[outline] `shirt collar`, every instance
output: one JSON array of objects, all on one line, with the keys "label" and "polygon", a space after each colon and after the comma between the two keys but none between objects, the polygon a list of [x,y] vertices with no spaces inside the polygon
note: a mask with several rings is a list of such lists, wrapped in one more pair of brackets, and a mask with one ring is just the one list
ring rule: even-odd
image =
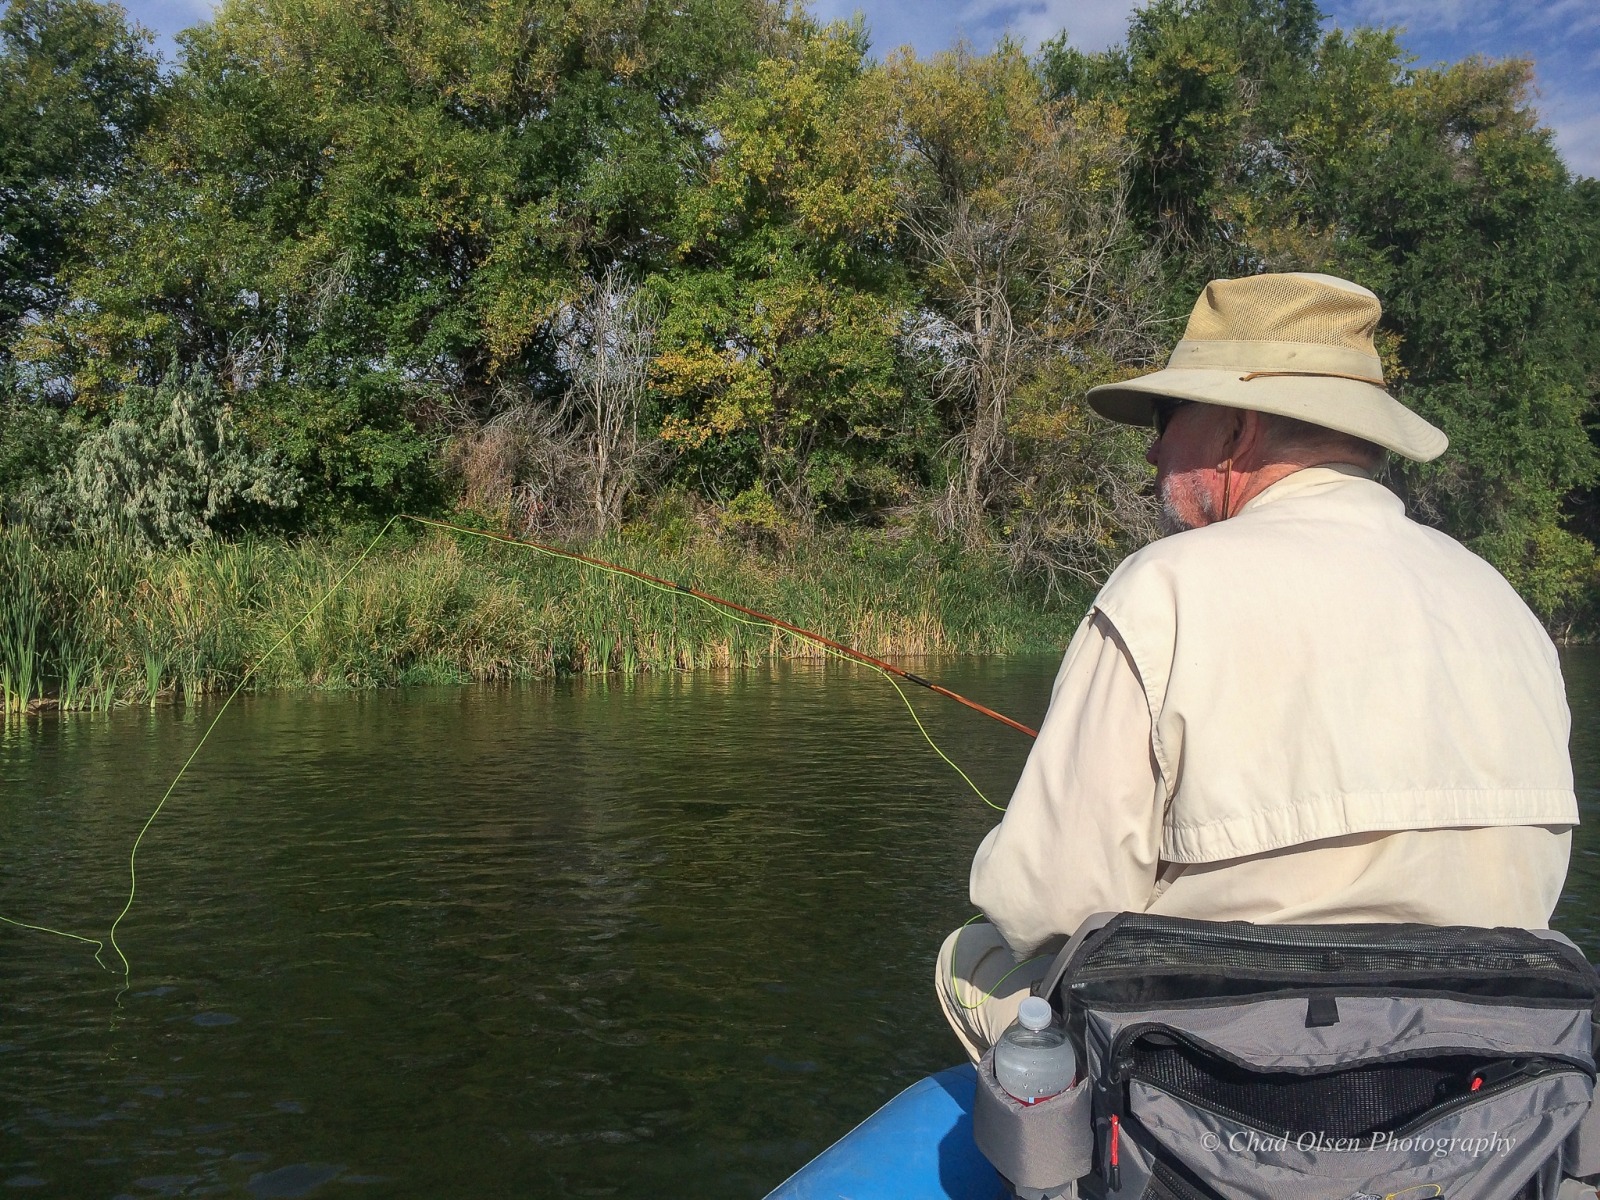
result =
[{"label": "shirt collar", "polygon": [[1332,463],[1302,468],[1273,483],[1239,509],[1236,516],[1254,509],[1259,506],[1304,493],[1342,487],[1354,482],[1376,484],[1367,471],[1351,464]]}]

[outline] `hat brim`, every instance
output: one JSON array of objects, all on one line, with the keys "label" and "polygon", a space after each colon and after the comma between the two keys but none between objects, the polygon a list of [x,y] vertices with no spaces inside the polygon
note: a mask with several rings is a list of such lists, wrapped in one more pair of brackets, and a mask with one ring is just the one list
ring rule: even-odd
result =
[{"label": "hat brim", "polygon": [[1362,438],[1417,462],[1430,462],[1448,447],[1448,436],[1373,384],[1332,376],[1290,375],[1270,376],[1244,381],[1238,369],[1168,368],[1134,379],[1093,388],[1086,394],[1089,406],[1103,417],[1126,424],[1150,427],[1157,399],[1172,398],[1282,415]]}]

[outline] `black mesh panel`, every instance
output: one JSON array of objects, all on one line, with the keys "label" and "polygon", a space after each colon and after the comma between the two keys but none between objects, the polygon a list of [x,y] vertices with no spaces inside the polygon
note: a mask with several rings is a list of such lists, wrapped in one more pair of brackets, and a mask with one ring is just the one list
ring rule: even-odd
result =
[{"label": "black mesh panel", "polygon": [[1412,988],[1450,993],[1594,1000],[1595,973],[1577,952],[1522,930],[1449,928],[1410,925],[1257,926],[1242,922],[1205,922],[1125,913],[1084,946],[1071,968],[1069,983],[1081,1003],[1153,1001],[1249,994],[1292,988],[1331,988],[1355,992]]},{"label": "black mesh panel", "polygon": [[1291,1136],[1315,1132],[1331,1138],[1366,1138],[1375,1133],[1396,1131],[1420,1116],[1440,1100],[1464,1093],[1480,1060],[1449,1056],[1396,1062],[1315,1075],[1249,1071],[1183,1044],[1161,1039],[1140,1039],[1133,1048],[1135,1075],[1211,1109],[1228,1113],[1251,1125]]}]

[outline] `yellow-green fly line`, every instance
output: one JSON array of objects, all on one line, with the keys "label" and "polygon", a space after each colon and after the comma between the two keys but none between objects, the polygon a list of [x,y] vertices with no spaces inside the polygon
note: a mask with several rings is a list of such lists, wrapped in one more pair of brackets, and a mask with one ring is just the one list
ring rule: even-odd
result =
[{"label": "yellow-green fly line", "polygon": [[392,516],[343,573],[243,674],[210,721],[136,835],[128,855],[129,889],[124,905],[113,920],[105,941],[0,915],[0,923],[95,946],[94,960],[106,971],[116,970],[101,957],[108,943],[118,960],[125,983],[131,975],[131,964],[117,940],[117,930],[134,905],[137,892],[137,856],[143,840],[231,705],[268,661],[335,596],[356,570],[366,561],[398,520],[409,520],[419,525],[512,545],[630,579],[667,594],[695,600],[730,621],[746,626],[776,629],[812,646],[837,659],[871,667],[893,686],[927,744],[988,807],[1003,812],[935,742],[895,675],[901,676],[1034,737],[1035,731],[941,686],[794,625],[682,584],[676,584],[621,566],[548,545],[407,514]]}]

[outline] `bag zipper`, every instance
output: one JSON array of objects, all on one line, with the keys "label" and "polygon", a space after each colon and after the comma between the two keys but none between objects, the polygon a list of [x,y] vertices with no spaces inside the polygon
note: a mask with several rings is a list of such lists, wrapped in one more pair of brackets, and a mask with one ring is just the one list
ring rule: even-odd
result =
[{"label": "bag zipper", "polygon": [[[1121,1126],[1127,1107],[1127,1081],[1132,1075],[1133,1059],[1118,1049],[1125,1045],[1125,1039],[1120,1035],[1113,1044],[1109,1069],[1096,1075],[1091,1102],[1091,1113],[1095,1139],[1095,1154],[1101,1181],[1107,1189],[1113,1192],[1120,1190],[1120,1148]],[[1147,1024],[1141,1028],[1160,1028],[1155,1025]]]},{"label": "bag zipper", "polygon": [[1509,1071],[1495,1073],[1495,1078],[1490,1078],[1492,1067],[1474,1075],[1474,1086],[1470,1086],[1468,1091],[1441,1103],[1399,1129],[1392,1131],[1394,1137],[1407,1136],[1423,1128],[1435,1120],[1469,1106],[1481,1099],[1503,1093],[1532,1080],[1564,1072],[1583,1074],[1582,1069],[1558,1060],[1541,1059],[1529,1061]]},{"label": "bag zipper", "polygon": [[[1157,1022],[1144,1022],[1126,1028],[1114,1039],[1109,1057],[1112,1067],[1097,1084],[1095,1097],[1097,1110],[1104,1092],[1104,1118],[1096,1117],[1097,1150],[1101,1150],[1102,1180],[1114,1188],[1110,1180],[1118,1176],[1116,1138],[1129,1107],[1127,1083],[1137,1076],[1130,1050],[1132,1043],[1149,1032],[1158,1032],[1203,1054],[1217,1057],[1248,1069],[1255,1069],[1182,1032]],[[1439,1104],[1391,1134],[1396,1137],[1407,1135],[1441,1117],[1542,1076],[1563,1071],[1585,1074],[1582,1068],[1561,1060],[1538,1059],[1495,1063],[1473,1074],[1468,1091]],[[1227,1119],[1273,1138],[1281,1133],[1235,1111],[1175,1086],[1140,1076],[1142,1082],[1202,1110]],[[1103,1148],[1099,1143],[1102,1127],[1106,1136]]]}]

